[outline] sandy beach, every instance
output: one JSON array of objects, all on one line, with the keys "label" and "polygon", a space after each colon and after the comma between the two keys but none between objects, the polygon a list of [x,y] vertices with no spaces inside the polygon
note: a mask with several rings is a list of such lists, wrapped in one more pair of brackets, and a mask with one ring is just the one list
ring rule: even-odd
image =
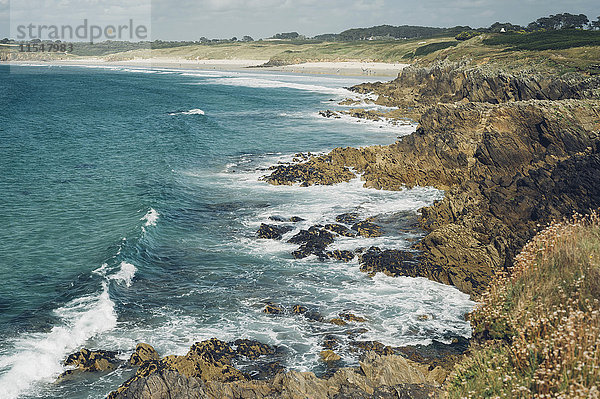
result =
[{"label": "sandy beach", "polygon": [[347,62],[314,62],[281,66],[269,67],[262,66],[269,60],[228,59],[205,59],[193,60],[177,58],[155,58],[111,61],[98,57],[84,57],[70,60],[30,61],[10,61],[15,64],[46,63],[57,65],[91,65],[124,66],[152,68],[164,68],[210,70],[222,70],[226,71],[245,70],[252,68],[263,71],[276,71],[293,73],[327,75],[396,77],[403,68],[409,64],[364,62],[355,61]]}]

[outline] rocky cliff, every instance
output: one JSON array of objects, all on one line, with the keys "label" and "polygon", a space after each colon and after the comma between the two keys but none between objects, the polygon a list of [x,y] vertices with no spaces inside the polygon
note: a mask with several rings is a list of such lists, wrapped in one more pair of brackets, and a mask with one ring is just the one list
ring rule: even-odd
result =
[{"label": "rocky cliff", "polygon": [[245,346],[238,343],[237,347],[215,339],[194,344],[186,356],[170,356],[160,359],[150,359],[140,364],[135,375],[115,391],[109,394],[108,399],[216,398],[287,398],[291,399],[318,398],[396,398],[400,397],[421,398],[437,398],[440,393],[439,386],[449,373],[439,366],[435,367],[419,364],[398,355],[379,355],[373,352],[366,353],[358,368],[339,368],[330,378],[317,378],[314,373],[293,371],[277,373],[273,378],[265,380],[253,380],[239,370],[231,366],[231,361],[241,349],[241,354],[254,359],[267,354],[269,347],[254,341]]},{"label": "rocky cliff", "polygon": [[416,66],[410,66],[403,69],[398,78],[390,82],[366,83],[352,87],[351,90],[360,93],[374,93],[379,95],[379,104],[396,107],[406,105],[431,105],[439,103],[452,103],[464,100],[472,102],[485,102],[495,104],[512,101],[582,99],[600,98],[600,77],[589,77],[575,73],[560,76],[540,74],[534,71],[513,74],[488,66],[471,66],[469,62],[454,63],[444,61],[435,63],[430,67],[424,68]]},{"label": "rocky cliff", "polygon": [[406,186],[433,186],[447,191],[444,200],[422,211],[421,225],[430,233],[414,248],[421,250],[419,274],[447,284],[452,284],[471,295],[481,293],[496,270],[510,265],[515,254],[528,239],[532,237],[538,227],[556,217],[566,216],[575,211],[581,212],[600,205],[600,171],[598,164],[600,117],[600,100],[530,100],[495,104],[489,102],[441,104],[429,108],[422,114],[417,132],[392,145],[361,148],[338,148],[326,155],[312,158],[304,163],[277,166],[264,179],[272,184],[331,184],[352,179],[360,172],[367,188],[398,190]]}]

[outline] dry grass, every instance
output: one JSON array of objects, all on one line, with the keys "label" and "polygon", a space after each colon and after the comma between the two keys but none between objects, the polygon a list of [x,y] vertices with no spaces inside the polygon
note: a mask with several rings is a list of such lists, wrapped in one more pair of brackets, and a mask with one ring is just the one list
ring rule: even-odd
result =
[{"label": "dry grass", "polygon": [[594,213],[587,217],[575,216],[569,221],[550,225],[527,244],[517,258],[511,272],[498,275],[471,316],[475,336],[487,341],[473,349],[471,355],[459,364],[448,381],[450,397],[571,398],[600,398],[600,217]]}]

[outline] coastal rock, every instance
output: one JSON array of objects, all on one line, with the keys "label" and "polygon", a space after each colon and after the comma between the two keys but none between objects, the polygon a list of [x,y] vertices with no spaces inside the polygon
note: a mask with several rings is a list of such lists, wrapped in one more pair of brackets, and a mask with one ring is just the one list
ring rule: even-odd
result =
[{"label": "coastal rock", "polygon": [[378,95],[377,104],[395,107],[420,107],[442,103],[452,103],[461,101],[478,102],[495,104],[516,101],[540,100],[589,99],[600,99],[600,77],[587,77],[580,74],[569,74],[562,76],[527,73],[512,74],[489,67],[476,66],[466,62],[439,61],[428,67],[410,66],[403,69],[397,79],[389,82],[366,83],[353,87],[349,90],[360,93],[374,93]]},{"label": "coastal rock", "polygon": [[235,347],[235,355],[244,357],[251,360],[255,360],[262,356],[271,355],[276,354],[276,348],[258,341],[254,340],[243,339],[239,339],[230,343],[230,345]]},{"label": "coastal rock", "polygon": [[355,314],[349,313],[340,313],[339,315],[342,320],[353,322],[358,322],[363,323],[361,322],[366,322],[366,319],[362,317],[354,315]]},{"label": "coastal rock", "polygon": [[280,314],[284,313],[284,309],[281,307],[272,303],[267,303],[265,306],[265,308],[263,310],[264,313],[273,314]]},{"label": "coastal rock", "polygon": [[117,358],[117,352],[99,350],[97,351],[92,351],[84,348],[79,351],[68,356],[64,363],[65,366],[69,366],[73,368],[62,373],[58,378],[59,382],[80,373],[89,372],[104,372],[111,371],[117,368],[120,362]]},{"label": "coastal rock", "polygon": [[303,314],[307,312],[308,310],[307,308],[301,305],[294,305],[292,309],[292,313],[297,314]]},{"label": "coastal rock", "polygon": [[362,221],[355,223],[351,228],[359,233],[357,234],[364,237],[378,237],[382,235],[381,231],[381,227],[369,221]]},{"label": "coastal rock", "polygon": [[334,324],[340,326],[344,326],[348,324],[343,320],[340,318],[333,318],[329,320],[329,323]]},{"label": "coastal rock", "polygon": [[154,360],[158,360],[159,356],[157,352],[151,345],[143,343],[138,343],[136,346],[135,352],[132,354],[129,360],[129,364],[133,366],[139,366],[148,361]]},{"label": "coastal rock", "polygon": [[302,230],[286,242],[296,244],[303,244],[297,250],[292,252],[292,255],[297,258],[304,258],[314,254],[322,260],[326,259],[325,248],[330,244],[334,242],[334,235],[329,231],[313,226],[306,230]]},{"label": "coastal rock", "polygon": [[[147,362],[139,369],[135,376],[109,395],[108,399],[147,399],[220,398],[340,398],[347,394],[357,397],[395,397],[382,395],[416,392],[425,392],[432,397],[437,397],[439,384],[437,370],[429,370],[427,366],[423,366],[397,355],[383,356],[370,352],[365,355],[358,368],[339,368],[330,378],[318,378],[313,373],[292,371],[285,373],[281,372],[268,381],[260,381],[212,379],[190,375],[167,366],[163,363],[156,361]],[[222,343],[211,345],[212,350],[222,351]],[[337,355],[326,352],[325,356],[333,362]]]},{"label": "coastal rock", "polygon": [[[510,266],[515,255],[541,224],[569,215],[574,211],[585,212],[600,206],[599,200],[592,182],[596,175],[595,158],[599,143],[600,100],[528,100],[495,104],[489,103],[436,104],[424,111],[417,131],[392,145],[360,148],[338,148],[325,155],[311,158],[302,167],[326,169],[348,167],[361,174],[365,186],[378,189],[401,190],[408,186],[433,186],[446,191],[443,200],[421,210],[420,224],[428,235],[414,247],[420,254],[412,262],[397,253],[381,251],[361,256],[363,270],[370,273],[381,271],[391,275],[423,276],[442,283],[455,285],[464,292],[476,296],[482,292],[496,271]],[[574,167],[586,165],[585,173],[576,175]],[[348,219],[340,218],[337,223],[349,223]]]},{"label": "coastal rock", "polygon": [[344,250],[335,250],[326,253],[327,257],[331,259],[334,259],[346,262],[349,262],[354,259],[355,255],[352,251]]},{"label": "coastal rock", "polygon": [[325,229],[333,232],[339,235],[347,237],[355,237],[356,235],[357,234],[350,229],[340,224],[328,224],[324,226]]},{"label": "coastal rock", "polygon": [[387,275],[392,276],[427,277],[433,272],[428,268],[421,267],[419,263],[415,258],[412,253],[404,251],[392,249],[381,250],[379,247],[370,247],[367,251],[359,255],[360,271],[368,273],[373,273],[382,272]]},{"label": "coastal rock", "polygon": [[335,219],[337,223],[342,223],[346,224],[351,225],[359,221],[358,214],[354,213],[346,213],[338,215],[337,215]]},{"label": "coastal rock", "polygon": [[325,350],[320,352],[320,357],[323,362],[328,363],[336,362],[342,359],[341,358],[341,357],[331,350]]},{"label": "coastal rock", "polygon": [[292,230],[292,226],[281,226],[269,225],[262,223],[256,234],[258,238],[269,239],[281,240],[283,235],[284,234]]}]

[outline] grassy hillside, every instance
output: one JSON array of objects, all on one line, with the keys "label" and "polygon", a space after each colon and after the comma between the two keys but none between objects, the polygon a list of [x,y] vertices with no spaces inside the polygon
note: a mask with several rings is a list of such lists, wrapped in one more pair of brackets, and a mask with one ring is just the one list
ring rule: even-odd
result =
[{"label": "grassy hillside", "polygon": [[598,397],[600,393],[600,219],[596,213],[586,218],[575,218],[571,221],[552,225],[536,236],[523,250],[516,260],[512,273],[500,276],[494,281],[471,317],[475,337],[483,343],[471,350],[470,356],[457,366],[449,381],[449,393],[452,398],[508,397],[523,398],[563,397],[568,398],[585,398]]},{"label": "grassy hillside", "polygon": [[[261,41],[245,43],[234,43],[202,44],[172,48],[158,49],[152,50],[152,57],[173,57],[191,59],[246,59],[271,60],[273,64],[286,64],[315,61],[350,61],[359,60],[379,62],[406,62],[404,56],[412,54],[418,48],[426,44],[436,43],[455,39],[446,37],[433,39],[377,41],[336,42],[284,41]],[[112,59],[124,59],[140,56],[136,50],[113,55]]]}]

